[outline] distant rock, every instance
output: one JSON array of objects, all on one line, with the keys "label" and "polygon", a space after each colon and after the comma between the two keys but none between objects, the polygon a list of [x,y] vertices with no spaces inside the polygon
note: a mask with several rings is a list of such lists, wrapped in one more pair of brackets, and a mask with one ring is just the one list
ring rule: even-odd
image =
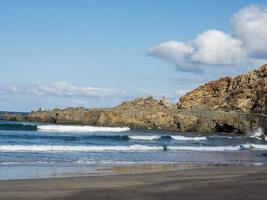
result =
[{"label": "distant rock", "polygon": [[20,121],[24,120],[24,118],[21,114],[15,113],[5,112],[1,112],[0,115],[0,120],[13,121]]}]

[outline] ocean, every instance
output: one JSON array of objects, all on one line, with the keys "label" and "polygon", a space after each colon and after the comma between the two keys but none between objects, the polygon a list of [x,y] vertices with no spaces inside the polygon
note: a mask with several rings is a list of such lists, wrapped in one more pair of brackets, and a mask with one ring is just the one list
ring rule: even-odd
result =
[{"label": "ocean", "polygon": [[249,136],[231,136],[223,133],[211,134],[184,133],[144,130],[132,130],[126,127],[119,127],[115,128],[105,127],[81,126],[60,125],[23,122],[14,122],[0,121],[0,180],[42,178],[95,174],[99,174],[99,170],[114,166],[154,163],[193,163],[216,164],[254,164],[256,165],[267,164],[267,142],[261,140],[258,137],[262,130],[260,128],[256,130]]}]

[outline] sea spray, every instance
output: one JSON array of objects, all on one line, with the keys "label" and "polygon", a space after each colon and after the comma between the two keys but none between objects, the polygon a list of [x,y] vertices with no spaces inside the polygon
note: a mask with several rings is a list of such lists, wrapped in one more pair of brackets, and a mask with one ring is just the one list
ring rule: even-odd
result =
[{"label": "sea spray", "polygon": [[249,134],[248,133],[249,137],[254,138],[256,138],[260,140],[266,140],[266,136],[264,136],[264,131],[262,127],[260,127],[256,129]]}]

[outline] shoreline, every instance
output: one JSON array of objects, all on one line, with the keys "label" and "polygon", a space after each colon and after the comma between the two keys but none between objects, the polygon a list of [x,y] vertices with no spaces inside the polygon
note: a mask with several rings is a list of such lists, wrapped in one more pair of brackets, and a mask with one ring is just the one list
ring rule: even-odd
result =
[{"label": "shoreline", "polygon": [[3,170],[0,174],[0,181],[9,181],[32,180],[39,180],[57,178],[57,179],[66,178],[77,178],[81,177],[102,176],[109,176],[124,175],[139,174],[167,172],[178,171],[183,170],[203,168],[230,167],[250,167],[267,166],[267,162],[168,162],[164,163],[154,162],[149,162],[147,163],[142,163],[120,164],[94,166],[88,165],[62,165],[58,164],[48,165],[31,164],[25,165],[9,164],[0,166],[0,170]]},{"label": "shoreline", "polygon": [[[265,190],[267,183],[267,165],[255,166],[232,165],[224,166],[197,166],[189,168],[185,165],[180,169],[165,170],[171,166],[165,166],[159,171],[150,172],[145,170],[141,173],[126,166],[122,167],[113,168],[113,171],[124,172],[120,174],[83,176],[77,177],[70,177],[39,179],[17,180],[4,180],[0,181],[0,199],[92,199],[147,199],[178,199],[204,199],[240,199],[265,199]],[[134,173],[125,173],[127,168]],[[149,168],[147,164],[146,166],[142,168]]]}]

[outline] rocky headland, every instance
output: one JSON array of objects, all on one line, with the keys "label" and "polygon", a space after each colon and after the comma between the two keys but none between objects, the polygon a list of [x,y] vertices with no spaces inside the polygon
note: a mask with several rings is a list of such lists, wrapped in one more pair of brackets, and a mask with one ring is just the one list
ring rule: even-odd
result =
[{"label": "rocky headland", "polygon": [[[152,97],[140,98],[133,101],[124,102],[116,107],[105,109],[70,108],[62,109],[55,109],[48,111],[33,111],[22,119],[24,120],[62,124],[72,124],[102,126],[127,126],[132,128],[145,129],[153,129],[186,132],[224,132],[240,134],[247,133],[261,126],[266,132],[267,128],[267,65],[264,65],[253,71],[234,77],[226,77],[206,83],[182,96],[177,104],[170,104],[164,100],[157,100]],[[17,119],[21,120],[18,116]]]}]

